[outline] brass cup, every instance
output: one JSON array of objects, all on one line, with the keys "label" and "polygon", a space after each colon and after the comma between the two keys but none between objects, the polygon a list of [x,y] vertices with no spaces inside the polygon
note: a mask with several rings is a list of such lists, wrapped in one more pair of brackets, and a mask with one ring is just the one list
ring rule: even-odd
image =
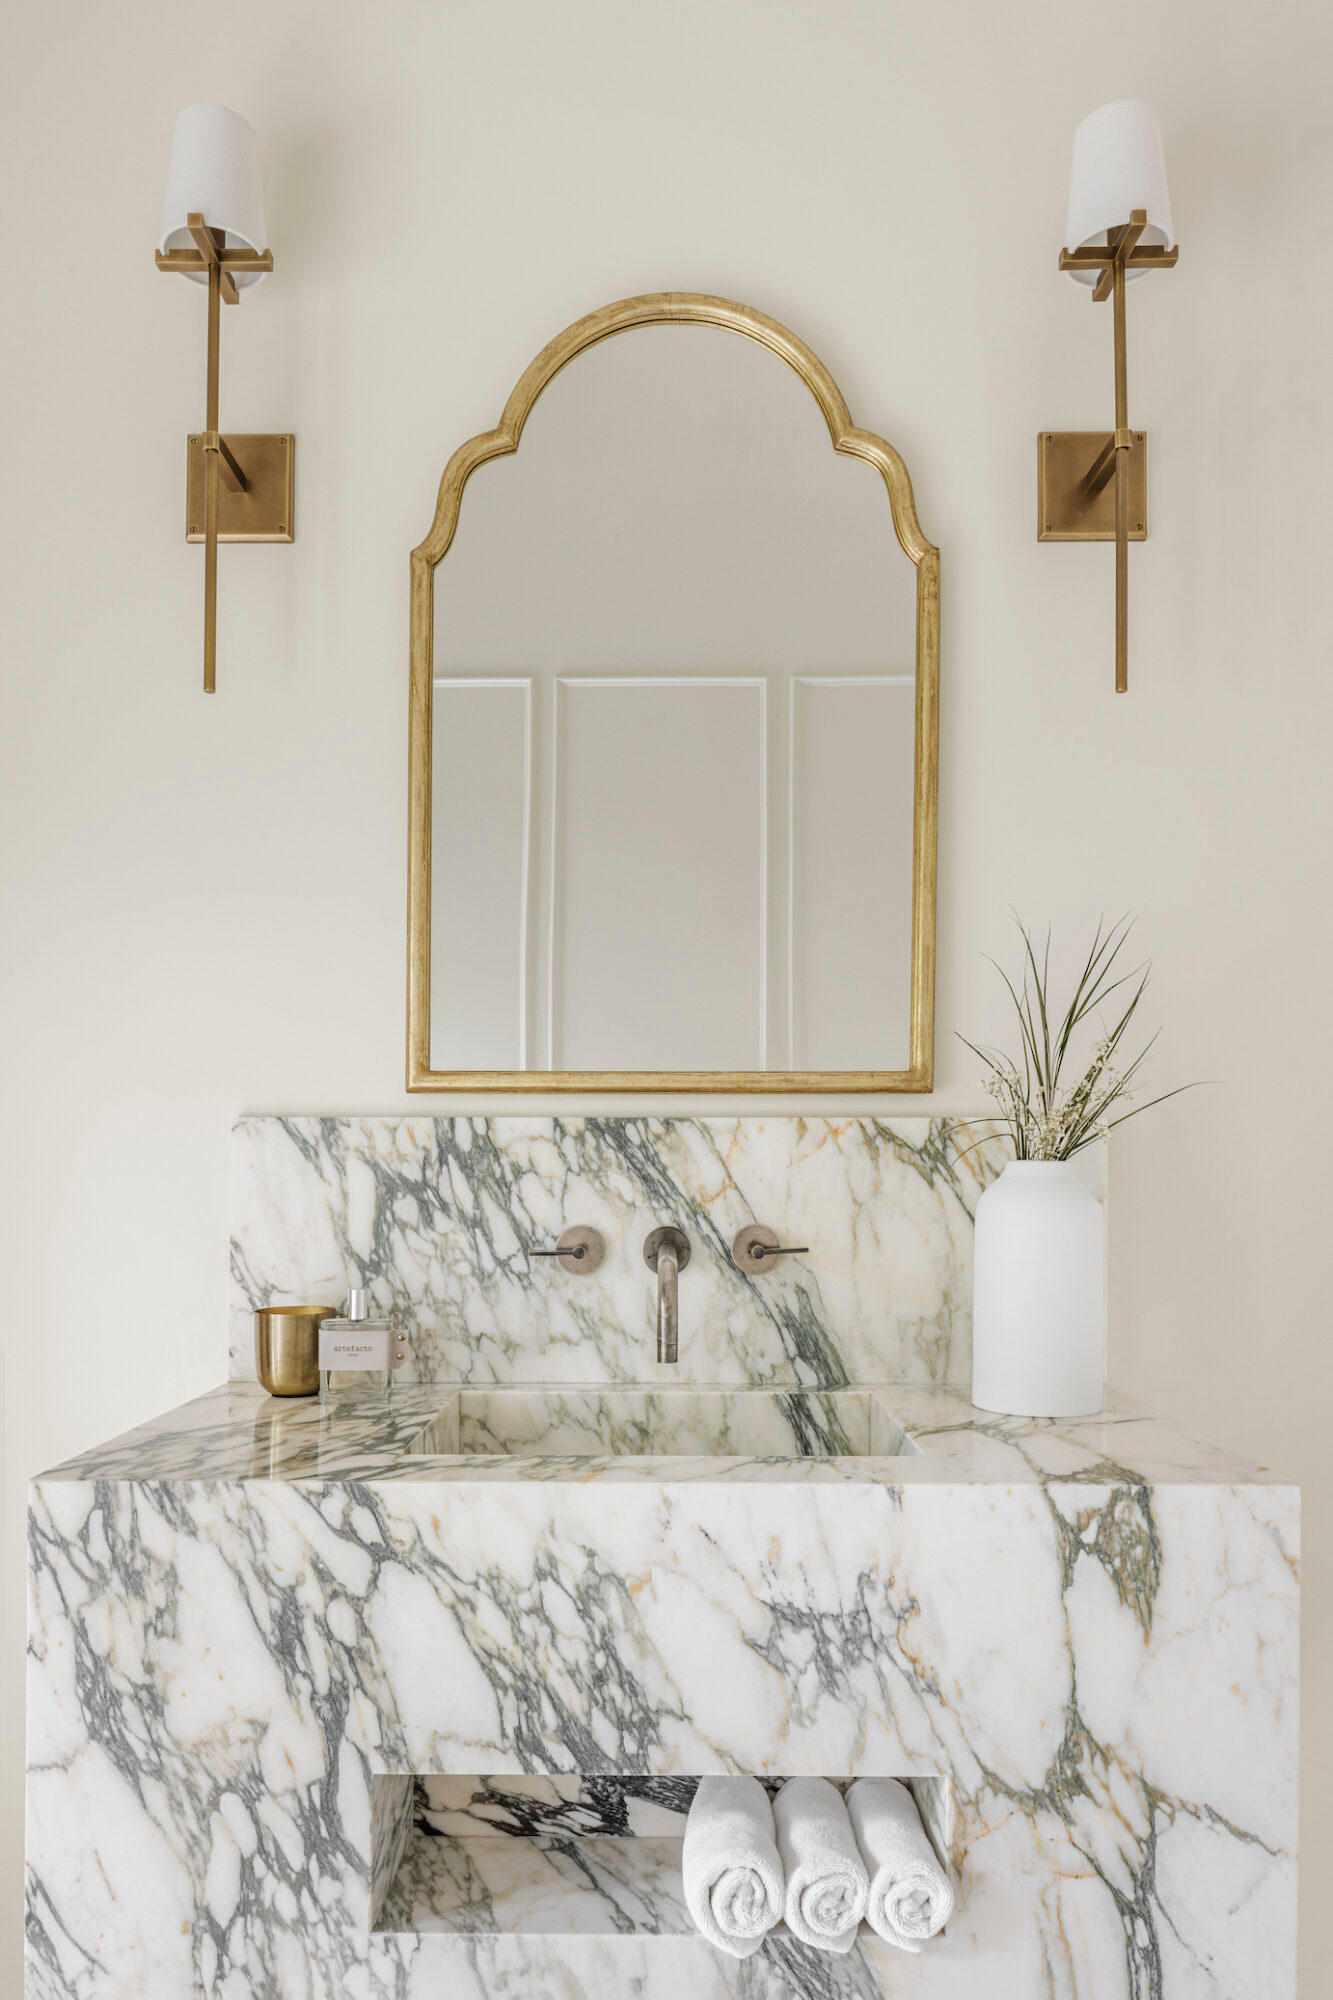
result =
[{"label": "brass cup", "polygon": [[320,1323],[335,1314],[334,1307],[281,1306],[255,1311],[256,1369],[259,1383],[272,1396],[312,1396],[319,1391],[318,1344]]}]

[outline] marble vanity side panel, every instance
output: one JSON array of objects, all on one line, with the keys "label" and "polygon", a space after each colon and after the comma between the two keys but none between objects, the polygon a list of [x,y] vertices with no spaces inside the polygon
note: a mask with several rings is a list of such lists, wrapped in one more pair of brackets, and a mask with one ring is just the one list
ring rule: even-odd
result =
[{"label": "marble vanity side panel", "polygon": [[[1287,1487],[1146,1487],[1071,1478],[1042,1487],[576,1486],[45,1483],[33,1489],[28,2000],[230,2000],[238,1992],[278,2000],[401,2000],[424,1960],[422,1939],[370,1937],[372,1772],[876,1772],[949,1777],[962,1898],[946,1939],[859,1990],[974,2000],[980,1975],[992,2000],[1293,2000],[1296,1774],[1296,1501]],[[454,1991],[508,2000],[549,1961],[491,1939],[451,1962]],[[594,1955],[577,1997],[610,2000],[617,1961]],[[792,1971],[783,1986],[717,1990],[828,1993]]]},{"label": "marble vanity side panel", "polygon": [[[970,1367],[971,1246],[976,1198],[1004,1161],[1003,1142],[953,1120],[913,1118],[333,1118],[264,1116],[239,1120],[232,1137],[231,1375],[254,1376],[252,1311],[263,1303],[340,1303],[352,1282],[369,1287],[376,1312],[411,1331],[410,1376],[480,1383],[650,1381],[659,1378],[652,1347],[652,1277],[641,1260],[648,1229],[668,1220],[685,1229],[695,1254],[681,1281],[682,1341],[672,1382],[839,1387],[861,1381],[965,1381]],[[603,1268],[584,1278],[528,1254],[577,1220],[600,1228],[609,1246]],[[811,1251],[757,1277],[736,1270],[729,1253],[734,1232],[755,1219]],[[1098,1184],[1103,1176],[1102,1149],[1092,1149],[1086,1168]]]},{"label": "marble vanity side panel", "polygon": [[[363,1990],[371,1885],[370,1779],[379,1732],[374,1705],[360,1690],[358,1607],[375,1580],[373,1558],[355,1536],[326,1529],[317,1506],[273,1507],[277,1486],[39,1482],[30,1489],[25,2000],[226,2000],[261,1993],[269,2000],[328,2000]],[[317,1955],[319,1978],[312,1986],[307,1961]]]},{"label": "marble vanity side panel", "polygon": [[410,1840],[419,1803],[418,1783],[413,1775],[383,1774],[371,1778],[371,1877],[370,1922],[372,1928],[379,1922],[387,1894],[397,1876]]}]

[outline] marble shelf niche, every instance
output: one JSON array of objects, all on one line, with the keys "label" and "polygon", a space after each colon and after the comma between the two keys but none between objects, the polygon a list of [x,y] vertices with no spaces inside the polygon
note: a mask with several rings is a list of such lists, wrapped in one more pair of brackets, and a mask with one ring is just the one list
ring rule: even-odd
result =
[{"label": "marble shelf niche", "polygon": [[[232,1276],[237,1322],[266,1297],[338,1298],[354,1278],[410,1324],[416,1364],[386,1407],[355,1413],[276,1405],[243,1378],[40,1477],[30,1503],[27,2000],[701,2000],[1031,2000],[1294,2000],[1298,1495],[1285,1480],[1121,1402],[1077,1423],[985,1417],[966,1398],[971,1210],[998,1157],[936,1121],[263,1120],[237,1128]],[[915,1958],[867,1937],[840,1963],[773,1936],[753,1961],[724,1960],[675,1926],[668,1854],[625,1856],[591,1815],[588,1897],[626,1924],[567,1932],[467,1928],[468,1868],[491,1868],[502,1917],[580,1861],[571,1830],[477,1834],[457,1824],[459,1786],[639,1789],[627,1818],[648,1848],[693,1775],[731,1769],[761,1775],[893,1773],[949,1802],[931,1831],[957,1873],[960,1904],[945,1936]],[[468,1453],[444,1412],[487,1389],[563,1382],[584,1417],[637,1382],[663,1390],[648,1353],[651,1280],[635,1258],[646,1227],[672,1219],[697,1243],[682,1285],[682,1387],[732,1395],[769,1385],[869,1398],[893,1419],[867,1453],[808,1458],[618,1454],[564,1456]],[[568,1220],[595,1221],[615,1246],[603,1274],[581,1286],[527,1255]],[[752,1218],[815,1247],[781,1273],[745,1279],[725,1259],[731,1233]]]},{"label": "marble shelf niche", "polygon": [[[464,1935],[477,1940],[515,1936],[553,1941],[553,1955],[585,1938],[620,1940],[636,1958],[645,1938],[685,1940],[675,1956],[705,1986],[716,1979],[712,1952],[697,1936],[682,1895],[682,1841],[694,1779],[636,1780],[559,1778],[413,1780],[408,1793],[394,1780],[378,1781],[372,1814],[381,1866],[394,1869],[375,1912],[375,1931],[421,1939],[421,1949],[448,1953],[448,1941]],[[864,1986],[864,1956],[878,1945],[870,1925],[861,1926],[859,1955],[844,1967],[810,1952],[780,1924],[770,1936],[770,1954],[781,1964],[806,1966],[805,1986],[817,1977],[816,1991],[854,1994]],[[949,1866],[952,1844],[951,1800],[947,1781],[914,1780],[919,1808],[944,1866]],[[411,1803],[404,1832],[404,1799]]]}]

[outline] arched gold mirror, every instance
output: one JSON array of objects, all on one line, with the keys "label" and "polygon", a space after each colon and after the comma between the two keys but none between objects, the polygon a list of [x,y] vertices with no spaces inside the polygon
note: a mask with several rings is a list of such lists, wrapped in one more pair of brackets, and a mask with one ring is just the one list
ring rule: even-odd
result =
[{"label": "arched gold mirror", "polygon": [[415,1091],[930,1091],[933,1071],[939,556],[920,529],[905,463],[884,439],[856,427],[828,370],[798,338],[761,312],[720,298],[667,292],[620,302],[578,321],[540,352],[514,389],[497,428],[462,444],[443,472],[433,525],[411,560],[408,1088]]}]

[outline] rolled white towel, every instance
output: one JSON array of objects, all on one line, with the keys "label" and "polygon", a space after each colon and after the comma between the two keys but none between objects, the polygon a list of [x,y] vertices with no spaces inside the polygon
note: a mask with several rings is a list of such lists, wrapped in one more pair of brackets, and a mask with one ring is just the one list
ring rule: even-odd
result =
[{"label": "rolled white towel", "polygon": [[682,1869],[686,1906],[699,1931],[717,1948],[739,1959],[751,1956],[783,1913],[783,1877],[774,1834],[773,1812],[763,1785],[754,1777],[701,1777],[687,1820],[682,1853]]},{"label": "rolled white towel", "polygon": [[856,1779],[847,1792],[846,1805],[859,1850],[871,1879],[866,1917],[876,1932],[888,1942],[915,1953],[947,1923],[955,1906],[954,1891],[923,1827],[915,1801],[906,1786],[891,1778]]},{"label": "rolled white towel", "polygon": [[815,1777],[790,1778],[777,1794],[773,1809],[778,1851],[785,1874],[784,1916],[788,1927],[799,1940],[813,1947],[835,1953],[848,1953],[855,1943],[857,1926],[866,1909],[868,1879],[842,1796],[828,1780]]}]

